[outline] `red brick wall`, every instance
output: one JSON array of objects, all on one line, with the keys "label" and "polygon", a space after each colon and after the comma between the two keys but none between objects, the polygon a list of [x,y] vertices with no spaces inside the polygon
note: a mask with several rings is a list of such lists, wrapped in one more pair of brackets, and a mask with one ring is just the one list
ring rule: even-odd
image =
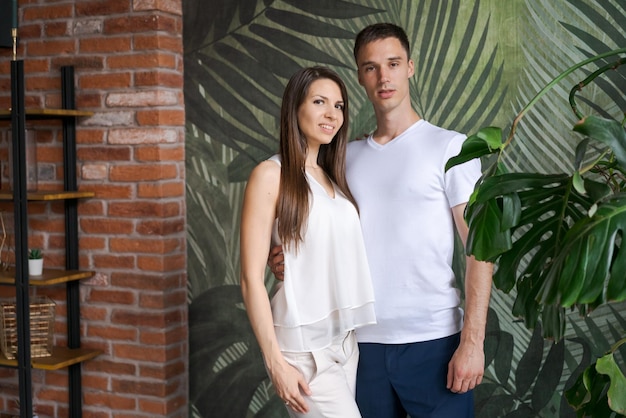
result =
[{"label": "red brick wall", "polygon": [[[60,66],[75,65],[77,108],[95,112],[92,117],[80,118],[77,126],[79,189],[95,191],[97,197],[79,203],[80,268],[95,270],[95,277],[81,282],[82,346],[102,349],[104,354],[82,365],[83,417],[187,417],[188,364],[186,290],[186,262],[183,69],[181,0],[83,0],[77,1],[21,0],[18,58],[24,61],[28,107],[60,107]],[[43,246],[47,266],[64,266],[63,204],[59,203],[38,203],[29,205],[29,244]],[[54,122],[36,123],[39,188],[53,190],[62,187],[60,123]],[[62,417],[68,415],[67,372],[33,370],[33,406],[39,417]],[[18,399],[15,370],[0,368],[0,412],[13,409]],[[66,328],[64,286],[36,290],[53,298],[57,304],[56,344],[64,344]],[[10,108],[10,49],[0,49],[0,108]],[[0,124],[0,140],[7,141],[7,123]],[[4,207],[7,220],[11,222],[11,209]],[[0,291],[5,295],[12,290],[4,286]]]}]

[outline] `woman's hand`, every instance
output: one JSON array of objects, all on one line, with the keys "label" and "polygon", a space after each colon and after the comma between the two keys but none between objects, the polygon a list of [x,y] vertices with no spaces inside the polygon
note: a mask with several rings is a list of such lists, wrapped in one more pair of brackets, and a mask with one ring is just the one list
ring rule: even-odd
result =
[{"label": "woman's hand", "polygon": [[308,412],[308,406],[302,394],[311,395],[310,389],[302,374],[293,366],[283,360],[277,362],[272,366],[268,366],[269,374],[275,389],[278,395],[284,402],[286,406],[297,412],[302,413]]}]

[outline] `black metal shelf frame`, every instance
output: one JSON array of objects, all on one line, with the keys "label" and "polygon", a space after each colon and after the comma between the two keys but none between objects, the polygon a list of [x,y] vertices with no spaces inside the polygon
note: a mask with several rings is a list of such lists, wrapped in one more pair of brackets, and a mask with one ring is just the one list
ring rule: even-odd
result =
[{"label": "black metal shelf frame", "polygon": [[[15,252],[16,262],[15,275],[18,342],[18,361],[20,417],[33,417],[30,339],[29,291],[28,252],[28,224],[26,180],[26,158],[25,139],[26,113],[24,103],[24,66],[22,60],[13,60],[11,64],[11,114],[13,161],[13,195],[15,230]],[[61,117],[63,134],[64,191],[77,191],[76,152],[76,117]],[[66,199],[65,204],[65,230],[66,270],[77,270],[79,265],[77,199]],[[67,324],[67,348],[80,348],[80,298],[78,281],[66,282]],[[68,366],[69,412],[71,418],[78,418],[82,416],[81,363]],[[74,68],[70,66],[61,67],[61,88],[63,109],[75,109]]]}]

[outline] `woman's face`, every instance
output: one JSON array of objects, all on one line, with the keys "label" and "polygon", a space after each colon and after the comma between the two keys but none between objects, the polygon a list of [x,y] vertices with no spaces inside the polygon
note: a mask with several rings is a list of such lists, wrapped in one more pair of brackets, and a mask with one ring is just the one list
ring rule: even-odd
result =
[{"label": "woman's face", "polygon": [[343,124],[344,120],[343,112],[344,106],[344,101],[339,86],[332,80],[323,78],[314,81],[310,85],[306,96],[298,110],[298,124],[300,131],[306,139],[309,146],[316,145],[329,144]]}]

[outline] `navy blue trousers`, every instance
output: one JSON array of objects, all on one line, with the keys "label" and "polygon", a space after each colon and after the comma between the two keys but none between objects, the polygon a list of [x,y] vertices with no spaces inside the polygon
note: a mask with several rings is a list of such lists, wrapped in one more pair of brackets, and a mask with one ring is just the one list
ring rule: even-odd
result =
[{"label": "navy blue trousers", "polygon": [[449,337],[423,342],[404,344],[359,343],[360,357],[357,374],[356,399],[363,418],[405,418],[409,416],[413,418],[474,418],[473,392],[458,394],[449,391],[446,386],[448,364],[459,343],[460,333]]}]

